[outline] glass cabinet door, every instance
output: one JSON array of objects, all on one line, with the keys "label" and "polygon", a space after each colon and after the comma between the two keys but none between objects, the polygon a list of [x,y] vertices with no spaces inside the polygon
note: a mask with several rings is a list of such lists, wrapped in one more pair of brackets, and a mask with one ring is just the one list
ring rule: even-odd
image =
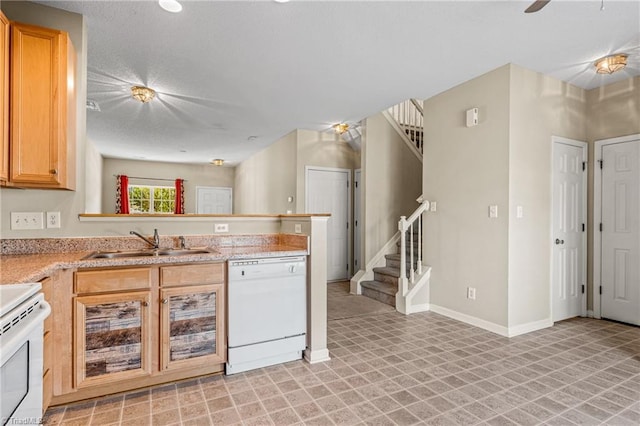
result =
[{"label": "glass cabinet door", "polygon": [[225,361],[224,316],[224,287],[222,283],[213,285],[187,286],[161,289],[161,363],[163,369],[179,368],[202,365],[202,362],[210,362],[221,363]]}]

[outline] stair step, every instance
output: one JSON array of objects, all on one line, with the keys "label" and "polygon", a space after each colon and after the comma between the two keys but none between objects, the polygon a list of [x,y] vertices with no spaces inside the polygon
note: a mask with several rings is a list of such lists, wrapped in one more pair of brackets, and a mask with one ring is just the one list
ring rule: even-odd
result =
[{"label": "stair step", "polygon": [[376,273],[393,277],[398,278],[400,275],[400,271],[398,268],[388,267],[374,267],[373,269],[374,273]]},{"label": "stair step", "polygon": [[392,285],[392,284],[375,281],[364,281],[361,283],[362,289],[362,295],[395,307],[395,295],[397,291],[397,287]]},{"label": "stair step", "polygon": [[[386,265],[388,267],[400,269],[400,254],[388,254],[390,255],[385,255]],[[409,270],[411,266],[410,256],[406,256],[405,259],[405,265],[407,270]],[[418,259],[414,258],[414,267],[417,263],[417,260]]]}]

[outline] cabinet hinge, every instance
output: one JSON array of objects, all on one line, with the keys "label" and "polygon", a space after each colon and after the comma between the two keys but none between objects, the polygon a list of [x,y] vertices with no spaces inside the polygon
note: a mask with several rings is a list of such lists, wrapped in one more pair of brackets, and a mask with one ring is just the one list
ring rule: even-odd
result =
[{"label": "cabinet hinge", "polygon": [[355,187],[358,188],[358,181],[355,182]]},{"label": "cabinet hinge", "polygon": [[583,161],[582,164],[582,170],[585,171],[586,169],[586,162]]},{"label": "cabinet hinge", "polygon": [[599,286],[599,293],[601,296],[602,292],[602,286]]},{"label": "cabinet hinge", "polygon": [[581,288],[581,293],[584,294],[585,292],[585,285],[582,285]]},{"label": "cabinet hinge", "polygon": [[585,232],[585,225],[586,224],[582,223],[582,232]]},{"label": "cabinet hinge", "polygon": [[600,167],[600,169],[603,169],[603,160],[598,160]]},{"label": "cabinet hinge", "polygon": [[602,232],[603,230],[603,225],[601,222],[599,225],[599,231]]}]

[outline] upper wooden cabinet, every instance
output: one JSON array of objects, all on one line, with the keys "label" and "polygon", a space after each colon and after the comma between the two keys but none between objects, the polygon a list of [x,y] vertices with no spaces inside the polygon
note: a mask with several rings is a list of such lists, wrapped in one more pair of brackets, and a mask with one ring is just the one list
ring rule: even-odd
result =
[{"label": "upper wooden cabinet", "polygon": [[4,185],[27,188],[75,189],[75,51],[66,32],[19,23],[11,22],[9,58],[10,69],[9,106],[9,175]]},{"label": "upper wooden cabinet", "polygon": [[0,135],[1,139],[0,154],[0,182],[6,182],[9,175],[9,52],[10,28],[9,21],[0,10],[0,106]]}]

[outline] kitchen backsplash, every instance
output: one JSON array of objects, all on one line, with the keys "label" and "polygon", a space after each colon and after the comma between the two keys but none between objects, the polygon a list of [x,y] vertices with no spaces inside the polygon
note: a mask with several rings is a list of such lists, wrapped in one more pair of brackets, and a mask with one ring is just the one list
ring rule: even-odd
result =
[{"label": "kitchen backsplash", "polygon": [[[83,237],[79,238],[53,238],[31,239],[0,239],[0,255],[76,252],[108,250],[135,250],[149,247],[137,237]],[[186,247],[206,247],[217,248],[244,247],[270,245],[280,245],[304,250],[308,249],[308,236],[293,234],[254,234],[250,235],[184,235]],[[179,248],[180,244],[179,236],[164,236],[160,235],[160,247]]]}]

